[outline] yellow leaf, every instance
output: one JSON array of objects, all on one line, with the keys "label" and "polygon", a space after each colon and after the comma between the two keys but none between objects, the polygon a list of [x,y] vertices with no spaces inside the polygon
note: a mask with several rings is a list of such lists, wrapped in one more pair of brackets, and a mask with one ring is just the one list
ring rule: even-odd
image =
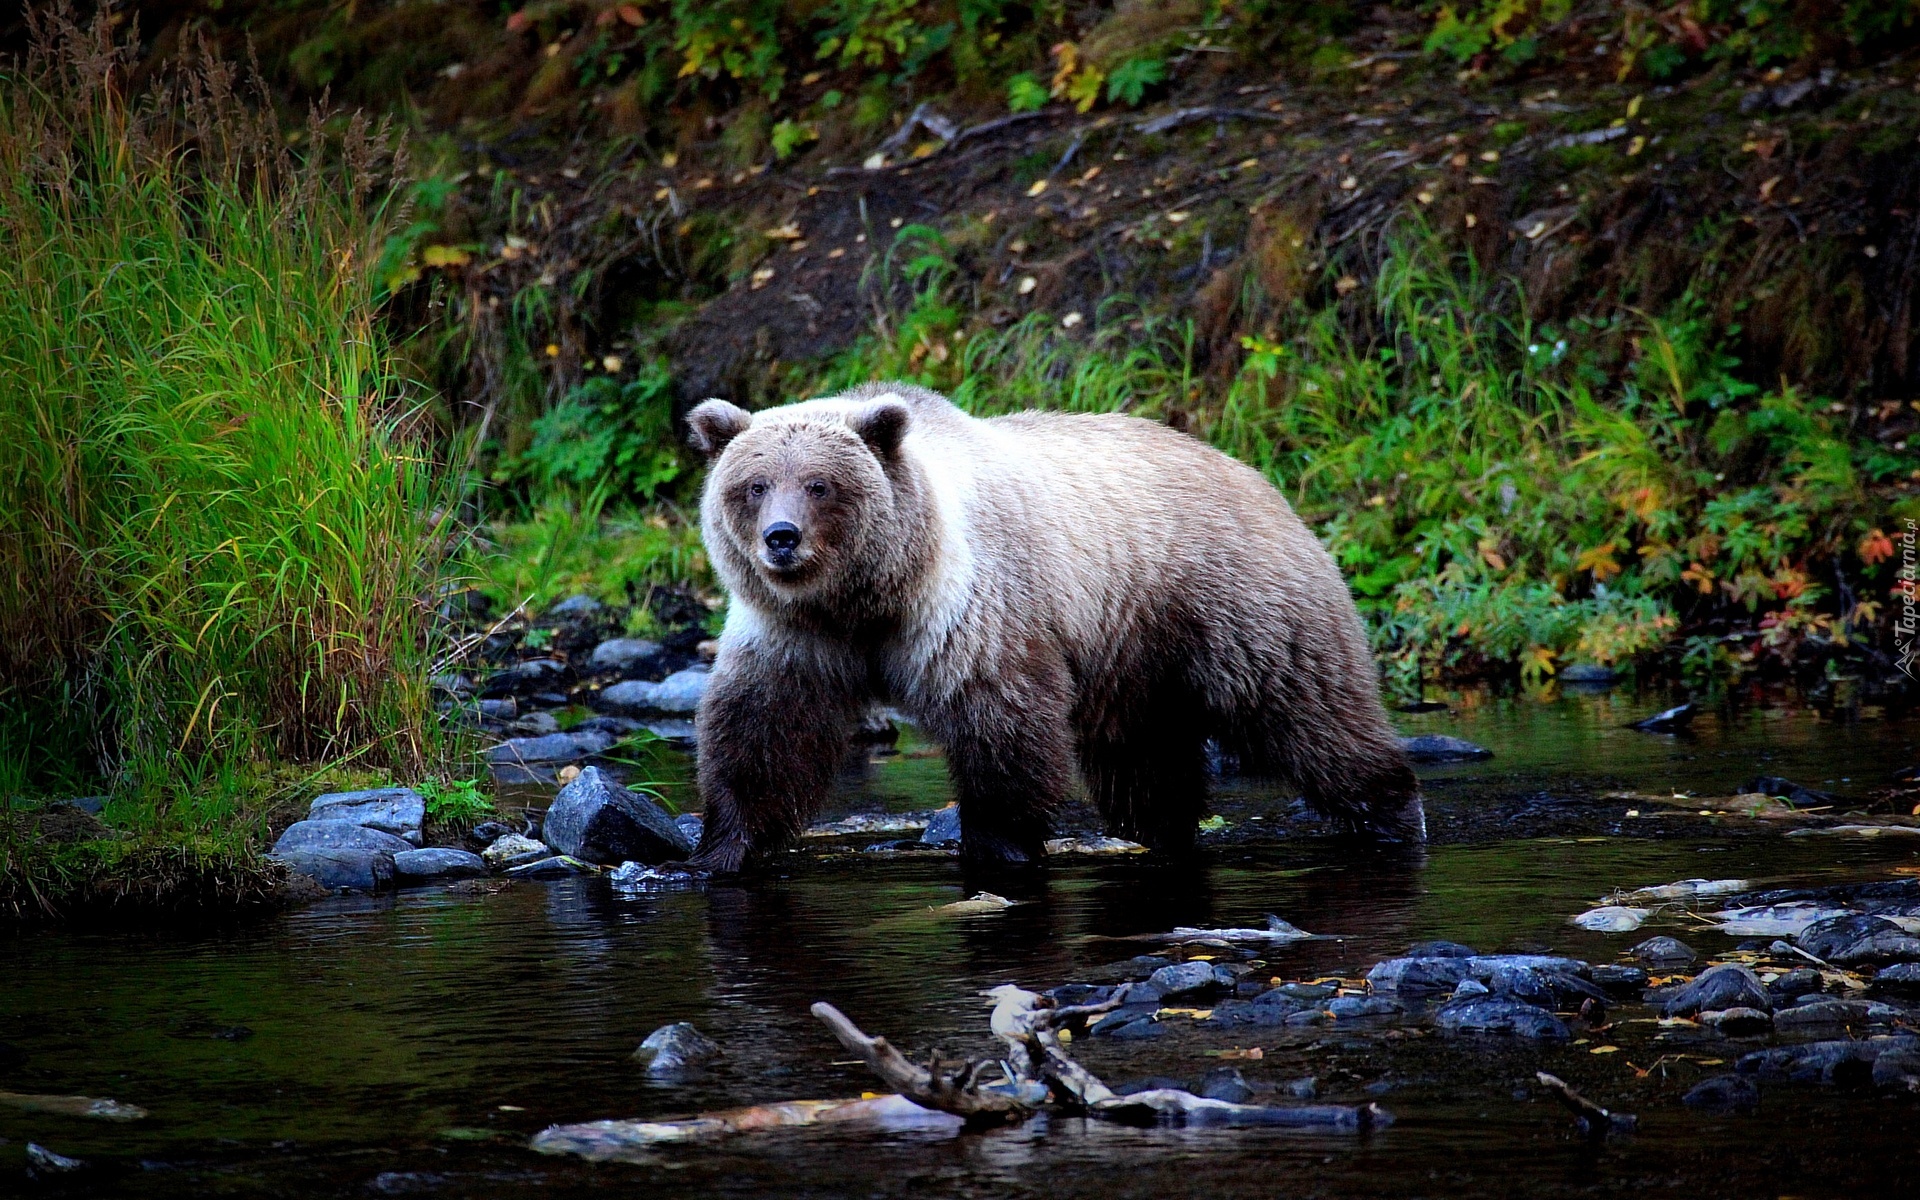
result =
[{"label": "yellow leaf", "polygon": [[1591,1050],[1590,1053],[1595,1055],[1610,1054],[1618,1052],[1621,1048],[1616,1045],[1602,1045]]},{"label": "yellow leaf", "polygon": [[465,250],[455,246],[445,245],[429,245],[422,250],[422,262],[429,267],[451,267],[465,265],[470,259],[470,254]]}]

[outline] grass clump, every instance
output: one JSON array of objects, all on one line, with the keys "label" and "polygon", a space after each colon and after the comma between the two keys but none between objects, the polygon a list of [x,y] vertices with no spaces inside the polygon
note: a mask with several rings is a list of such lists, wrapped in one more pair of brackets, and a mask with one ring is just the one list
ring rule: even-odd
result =
[{"label": "grass clump", "polygon": [[349,761],[414,775],[440,753],[423,667],[441,542],[433,514],[444,498],[439,472],[407,428],[409,402],[377,323],[372,274],[391,214],[370,202],[381,144],[362,122],[310,123],[296,157],[267,108],[242,102],[233,70],[210,59],[139,91],[104,19],[88,30],[58,21],[39,29],[31,55],[0,80],[0,382],[0,632],[0,797],[85,788],[111,793],[107,822],[121,836],[32,877],[32,844],[11,846],[0,901],[19,907],[23,887],[45,904],[102,887],[155,852],[203,865],[185,874],[220,880],[251,858],[268,764]]}]

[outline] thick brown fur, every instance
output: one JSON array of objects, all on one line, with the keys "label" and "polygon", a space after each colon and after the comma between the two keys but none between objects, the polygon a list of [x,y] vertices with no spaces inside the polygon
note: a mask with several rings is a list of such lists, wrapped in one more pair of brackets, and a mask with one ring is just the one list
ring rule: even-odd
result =
[{"label": "thick brown fur", "polygon": [[1355,831],[1410,842],[1425,834],[1418,786],[1380,705],[1367,639],[1337,565],[1261,475],[1186,435],[1135,417],[1030,412],[979,421],[926,389],[887,384],[754,414],[711,400],[690,414],[694,443],[713,459],[701,512],[708,554],[733,598],[712,678],[698,714],[699,780],[708,818],[696,863],[726,872],[793,837],[825,797],[859,716],[875,701],[900,707],[945,747],[961,808],[964,856],[979,862],[1035,860],[1077,768],[1113,833],[1171,852],[1190,847],[1205,804],[1204,741],[1213,737],[1257,768],[1291,777],[1316,809]]}]

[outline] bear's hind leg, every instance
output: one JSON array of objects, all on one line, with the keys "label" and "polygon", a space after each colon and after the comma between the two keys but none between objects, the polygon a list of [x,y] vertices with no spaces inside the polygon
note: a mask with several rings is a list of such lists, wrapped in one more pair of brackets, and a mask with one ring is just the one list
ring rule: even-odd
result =
[{"label": "bear's hind leg", "polygon": [[1111,835],[1143,843],[1157,853],[1180,855],[1192,849],[1199,821],[1205,811],[1207,794],[1203,740],[1197,731],[1173,727],[1136,729],[1133,735],[1089,740],[1082,746],[1081,765],[1088,787]]},{"label": "bear's hind leg", "polygon": [[1269,765],[1295,781],[1314,810],[1336,821],[1347,832],[1386,841],[1416,843],[1425,839],[1425,816],[1418,781],[1384,715],[1349,707],[1334,711],[1314,708],[1269,716],[1258,742]]}]

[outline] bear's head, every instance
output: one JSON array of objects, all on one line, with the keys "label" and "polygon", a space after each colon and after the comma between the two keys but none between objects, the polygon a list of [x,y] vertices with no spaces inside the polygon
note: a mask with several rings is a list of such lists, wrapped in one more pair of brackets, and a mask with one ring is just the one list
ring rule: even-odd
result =
[{"label": "bear's head", "polygon": [[855,585],[890,553],[886,545],[896,514],[896,480],[902,443],[909,425],[909,409],[899,396],[885,393],[873,397],[818,400],[752,414],[721,399],[706,400],[688,415],[692,443],[711,463],[703,505],[703,527],[718,568],[748,571],[776,597],[788,600],[829,595],[843,585]]}]

